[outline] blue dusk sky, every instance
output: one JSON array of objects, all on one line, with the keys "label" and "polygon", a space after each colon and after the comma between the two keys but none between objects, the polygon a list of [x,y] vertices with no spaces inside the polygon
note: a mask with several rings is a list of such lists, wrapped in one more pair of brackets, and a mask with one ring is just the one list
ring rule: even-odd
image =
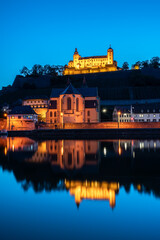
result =
[{"label": "blue dusk sky", "polygon": [[136,0],[132,1],[126,0],[122,0],[106,1],[108,0],[90,1],[85,0],[77,1],[70,0],[66,1],[62,0],[61,1],[47,0],[43,1],[39,0],[1,0],[0,9],[0,88],[12,83],[15,77],[23,66],[30,68],[35,64],[66,65],[73,57],[73,53],[76,46],[81,56],[105,55],[110,43],[114,51],[114,59],[118,62],[118,66],[122,66],[123,62],[126,61],[131,65],[137,61],[147,60],[155,56],[160,56],[160,0]]}]

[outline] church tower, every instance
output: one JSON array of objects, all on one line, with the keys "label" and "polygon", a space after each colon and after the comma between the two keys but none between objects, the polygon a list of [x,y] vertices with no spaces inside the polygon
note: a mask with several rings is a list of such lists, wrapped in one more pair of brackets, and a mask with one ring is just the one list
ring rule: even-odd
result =
[{"label": "church tower", "polygon": [[111,48],[111,44],[107,52],[108,64],[113,64],[113,49]]}]

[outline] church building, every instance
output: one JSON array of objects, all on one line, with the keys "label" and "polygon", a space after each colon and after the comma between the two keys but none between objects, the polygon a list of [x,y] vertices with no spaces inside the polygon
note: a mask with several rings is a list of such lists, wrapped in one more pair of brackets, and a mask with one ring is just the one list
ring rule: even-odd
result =
[{"label": "church building", "polygon": [[64,89],[58,89],[56,88],[52,89],[52,92],[50,97],[49,106],[48,110],[46,114],[46,122],[50,124],[60,124],[69,123],[95,123],[99,122],[99,113],[100,103],[98,95],[98,90],[99,89],[95,88],[84,87],[75,89],[71,83]]},{"label": "church building", "polygon": [[69,61],[68,65],[65,66],[65,71],[64,69],[63,75],[85,74],[90,73],[104,72],[113,71],[117,71],[117,63],[118,62],[114,61],[114,56],[113,49],[110,47],[107,52],[107,55],[101,56],[82,57],[79,54],[76,47],[73,57],[73,61]]}]

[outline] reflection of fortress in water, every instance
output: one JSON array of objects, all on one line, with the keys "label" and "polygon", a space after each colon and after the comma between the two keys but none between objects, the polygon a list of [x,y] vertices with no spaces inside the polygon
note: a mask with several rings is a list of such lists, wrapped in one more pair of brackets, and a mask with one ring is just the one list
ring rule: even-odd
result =
[{"label": "reflection of fortress in water", "polygon": [[119,183],[112,183],[104,182],[90,181],[92,182],[84,181],[85,182],[77,181],[66,181],[65,179],[65,185],[68,190],[69,190],[71,195],[75,196],[75,201],[78,207],[79,205],[83,199],[98,200],[109,200],[110,207],[113,208],[115,207],[115,196],[117,192],[118,194],[119,188]]},{"label": "reflection of fortress in water", "polygon": [[[32,186],[37,193],[43,189],[62,190],[66,189],[70,191],[70,195],[75,197],[75,201],[78,207],[83,199],[98,200],[108,200],[112,209],[115,205],[116,193],[117,195],[122,184],[128,192],[132,183],[139,192],[148,192],[152,191],[156,196],[160,196],[160,189],[159,184],[149,185],[149,183],[143,182],[142,176],[144,175],[148,177],[156,175],[160,177],[160,165],[159,160],[160,144],[160,140],[107,140],[99,141],[77,140],[50,140],[38,142],[28,138],[18,138],[8,138],[4,139],[0,138],[0,164],[3,169],[12,170],[17,180],[23,183],[22,187],[26,190]],[[126,184],[123,179],[123,175],[128,178]],[[137,178],[133,181],[133,177]]]}]

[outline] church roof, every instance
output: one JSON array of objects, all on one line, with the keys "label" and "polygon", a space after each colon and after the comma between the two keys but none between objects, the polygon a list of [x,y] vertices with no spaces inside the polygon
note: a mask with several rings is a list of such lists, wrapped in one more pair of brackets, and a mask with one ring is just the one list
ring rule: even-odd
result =
[{"label": "church roof", "polygon": [[78,90],[76,88],[75,89],[71,83],[68,85],[68,87],[59,95],[68,94],[80,94]]},{"label": "church roof", "polygon": [[78,90],[81,94],[83,97],[98,97],[98,88],[94,88],[84,87],[86,88],[82,87],[84,88],[78,88]]},{"label": "church roof", "polygon": [[60,97],[59,96],[62,92],[64,89],[62,88],[53,88],[51,94],[52,95],[49,97],[54,98]]},{"label": "church roof", "polygon": [[84,88],[77,88],[77,89],[73,87],[73,86],[70,82],[69,86],[66,87],[68,88],[62,89],[64,88],[57,89],[59,88],[53,88],[51,94],[50,98],[57,98],[61,95],[66,94],[78,94],[83,96],[84,97],[96,97],[94,96],[98,97],[98,89],[96,88],[82,87]]}]

